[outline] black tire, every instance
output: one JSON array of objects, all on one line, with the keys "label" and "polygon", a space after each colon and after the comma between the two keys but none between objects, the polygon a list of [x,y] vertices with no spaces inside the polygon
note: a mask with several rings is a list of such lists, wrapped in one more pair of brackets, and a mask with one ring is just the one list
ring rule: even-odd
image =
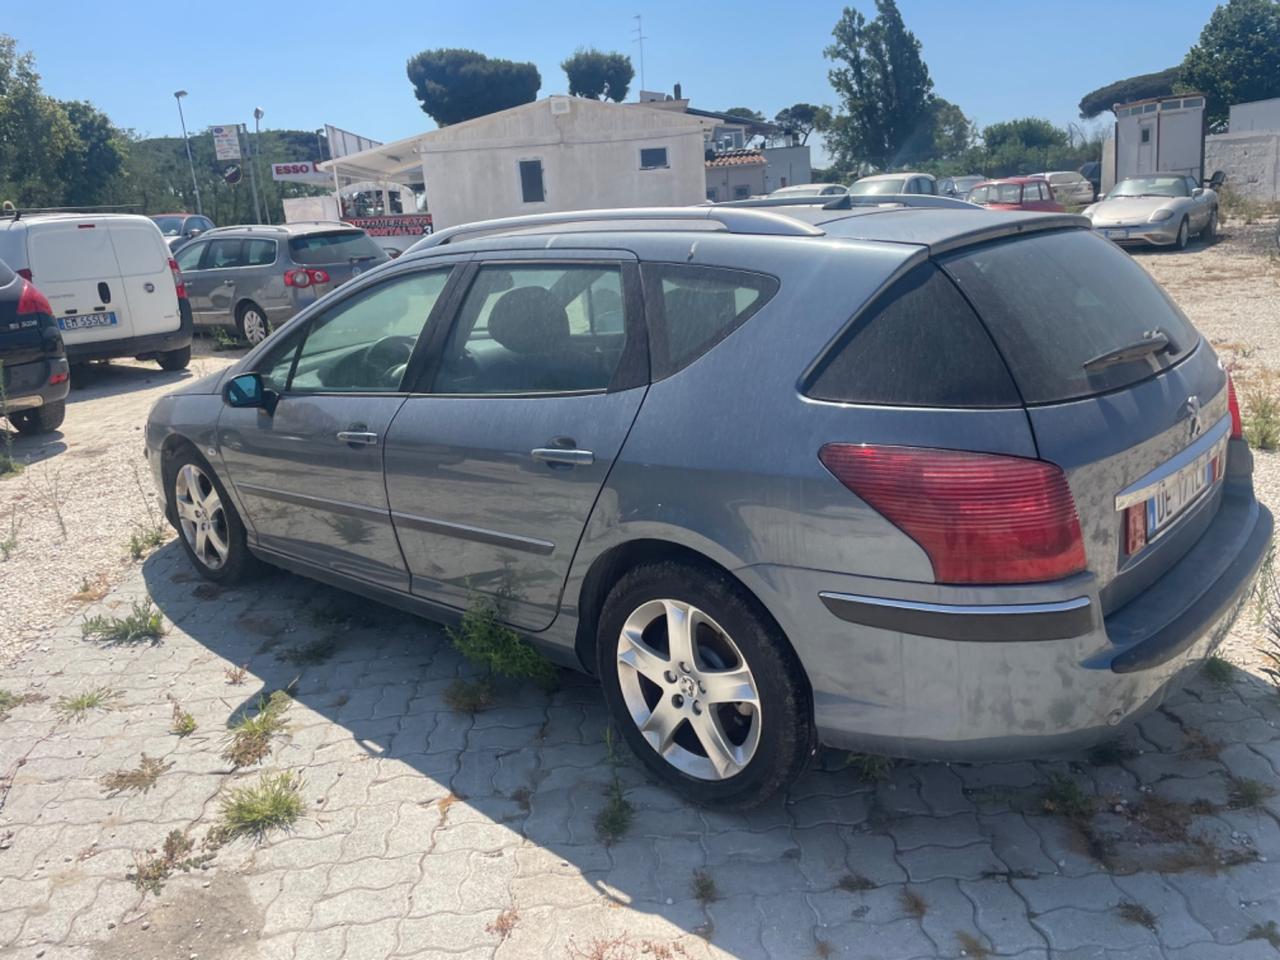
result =
[{"label": "black tire", "polygon": [[[235,314],[236,326],[240,337],[254,347],[268,337],[272,330],[266,311],[252,301],[245,301],[238,306]],[[260,324],[255,322],[246,322],[251,312],[260,320]]]},{"label": "black tire", "polygon": [[[758,805],[795,779],[816,749],[810,690],[794,652],[758,602],[727,576],[711,568],[685,562],[663,562],[637,567],[623,576],[612,588],[600,616],[597,639],[597,667],[609,711],[630,748],[656,777],[696,803],[743,810]],[[667,760],[644,738],[624,694],[618,654],[623,625],[646,604],[663,598],[693,605],[718,624],[752,674],[761,707],[754,715],[730,704],[715,705],[718,726],[737,747],[750,738],[735,741],[727,725],[760,724],[755,749],[740,770],[719,780],[692,775]],[[644,691],[654,711],[670,693],[672,702],[684,700],[674,692],[686,678],[681,676],[665,691],[652,681],[630,689]],[[699,748],[692,722],[681,720],[674,729],[673,744],[681,738]],[[665,625],[654,636],[658,643],[665,642]],[[715,654],[698,643],[704,660]],[[710,669],[730,667],[733,663],[711,664]]]},{"label": "black tire", "polygon": [[18,432],[24,435],[33,435],[51,432],[59,428],[64,421],[66,408],[65,400],[45,404],[40,407],[11,414],[9,419]]},{"label": "black tire", "polygon": [[[178,533],[178,539],[196,571],[208,580],[225,585],[233,584],[242,580],[256,569],[258,562],[248,550],[245,527],[224,486],[206,460],[192,446],[184,446],[165,459],[164,470],[166,509]],[[192,465],[209,481],[220,502],[224,523],[217,531],[228,547],[226,559],[220,566],[214,566],[197,552],[179,514],[177,486],[180,474],[187,465]]]},{"label": "black tire", "polygon": [[1185,216],[1180,223],[1175,244],[1176,249],[1180,250],[1185,250],[1188,245],[1190,236],[1188,219]]},{"label": "black tire", "polygon": [[192,352],[191,345],[182,348],[157,354],[156,359],[162,369],[168,371],[178,371],[186,369],[190,363]]},{"label": "black tire", "polygon": [[1210,245],[1216,242],[1218,229],[1218,212],[1215,207],[1211,212],[1209,220],[1201,232],[1200,238],[1206,245]]}]

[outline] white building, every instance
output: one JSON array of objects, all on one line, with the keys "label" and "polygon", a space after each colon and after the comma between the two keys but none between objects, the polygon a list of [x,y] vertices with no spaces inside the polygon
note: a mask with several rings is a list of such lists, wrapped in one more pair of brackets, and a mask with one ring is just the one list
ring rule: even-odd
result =
[{"label": "white building", "polygon": [[[1180,173],[1202,179],[1204,166],[1205,123],[1204,116],[1205,100],[1202,95],[1161,97],[1113,107],[1116,116],[1112,172],[1116,181],[1126,177],[1154,173]],[[1109,187],[1104,176],[1103,189]],[[1109,167],[1104,156],[1104,169]]]},{"label": "white building", "polygon": [[1280,97],[1270,99],[1236,104],[1229,106],[1229,132],[1233,134],[1260,131],[1271,133],[1280,132]]},{"label": "white building", "polygon": [[674,112],[566,96],[551,97],[331,160],[323,165],[341,180],[423,181],[435,229],[485,219],[543,212],[616,207],[673,206],[701,203],[705,196],[703,125],[698,119]]}]

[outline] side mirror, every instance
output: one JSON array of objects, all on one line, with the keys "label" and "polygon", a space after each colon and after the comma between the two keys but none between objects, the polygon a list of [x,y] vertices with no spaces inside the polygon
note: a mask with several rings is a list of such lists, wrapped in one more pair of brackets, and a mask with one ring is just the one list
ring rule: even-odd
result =
[{"label": "side mirror", "polygon": [[258,408],[266,411],[268,415],[274,414],[279,398],[279,394],[265,385],[260,374],[255,372],[240,375],[233,378],[224,386],[223,395],[224,402],[234,408]]},{"label": "side mirror", "polygon": [[1220,189],[1226,181],[1227,177],[1224,171],[1219,170],[1214,172],[1208,183],[1209,187],[1215,190]]},{"label": "side mirror", "polygon": [[186,232],[188,233],[185,235],[189,238],[194,238],[200,235],[203,231],[199,228],[193,228]]}]

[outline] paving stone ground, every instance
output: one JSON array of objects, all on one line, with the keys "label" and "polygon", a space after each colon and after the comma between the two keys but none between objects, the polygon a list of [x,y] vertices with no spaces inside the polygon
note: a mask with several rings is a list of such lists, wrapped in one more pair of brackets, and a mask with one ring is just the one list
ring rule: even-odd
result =
[{"label": "paving stone ground", "polygon": [[[338,958],[442,957],[640,960],[647,958],[954,958],[963,956],[1273,960],[1280,954],[1263,936],[1280,917],[1280,799],[1272,793],[1280,766],[1280,699],[1258,676],[1238,670],[1223,684],[1198,675],[1106,752],[1044,761],[971,765],[899,763],[880,781],[867,782],[844,755],[826,751],[785,797],[744,815],[692,807],[648,780],[634,763],[617,772],[635,816],[626,835],[608,847],[594,826],[612,775],[603,736],[607,721],[595,685],[568,673],[556,693],[508,687],[493,708],[471,716],[448,709],[443,691],[470,671],[437,627],[284,573],[268,573],[252,586],[223,592],[197,580],[172,541],[86,612],[120,615],[149,594],[164,615],[167,633],[157,643],[107,646],[81,639],[79,615],[8,669],[0,687],[49,699],[12,708],[0,729],[0,957],[59,958]],[[230,788],[284,770],[301,774],[306,813],[290,830],[227,843],[152,894],[126,877],[173,830],[191,837],[197,857]],[[270,691],[291,691],[286,730],[263,766],[235,772],[223,758],[229,719]],[[105,790],[101,776],[137,767],[143,754],[168,765],[147,792]],[[105,687],[119,696],[78,722],[59,713],[58,699]],[[170,733],[174,701],[195,717],[197,730],[185,739]],[[694,876],[711,878],[713,899],[695,897]],[[247,665],[243,684],[229,683],[227,669]],[[1243,791],[1258,793],[1256,806],[1237,808]]]}]

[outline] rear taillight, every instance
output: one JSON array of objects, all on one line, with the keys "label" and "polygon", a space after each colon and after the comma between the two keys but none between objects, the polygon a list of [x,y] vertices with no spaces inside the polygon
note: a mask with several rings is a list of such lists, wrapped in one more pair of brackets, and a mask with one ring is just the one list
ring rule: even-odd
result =
[{"label": "rear taillight", "polygon": [[24,280],[23,288],[18,301],[17,310],[18,315],[41,314],[52,316],[51,306],[45,295],[28,281]]},{"label": "rear taillight", "polygon": [[1228,373],[1227,381],[1229,413],[1231,417],[1231,431],[1230,438],[1235,439],[1243,439],[1242,418],[1238,399],[1232,378]]},{"label": "rear taillight", "polygon": [[20,268],[15,272],[20,276],[29,282],[33,281],[33,276],[32,271],[28,268]]},{"label": "rear taillight", "polygon": [[1085,570],[1086,562],[1081,531],[1074,501],[1061,468],[1048,462],[1022,458],[938,449],[832,443],[822,447],[818,456],[826,468],[844,485],[916,541],[930,558],[936,580],[941,583],[1027,583],[1058,579]]},{"label": "rear taillight", "polygon": [[286,286],[305,288],[313,285],[326,283],[330,282],[330,275],[323,269],[309,269],[299,268],[285,273],[284,278]]},{"label": "rear taillight", "polygon": [[57,385],[69,380],[69,374],[65,371],[52,373],[48,381],[48,385]]},{"label": "rear taillight", "polygon": [[177,296],[180,299],[187,299],[187,293],[184,280],[179,267],[175,259],[171,258],[168,261],[170,267]]}]

